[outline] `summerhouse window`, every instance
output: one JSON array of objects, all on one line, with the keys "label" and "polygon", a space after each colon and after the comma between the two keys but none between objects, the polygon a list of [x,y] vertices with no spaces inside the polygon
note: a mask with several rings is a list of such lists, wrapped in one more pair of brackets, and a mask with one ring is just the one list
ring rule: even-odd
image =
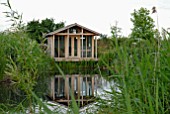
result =
[{"label": "summerhouse window", "polygon": [[65,57],[65,40],[64,36],[56,36],[55,39],[55,57]]},{"label": "summerhouse window", "polygon": [[70,38],[69,36],[69,56],[71,56],[72,48],[71,36]]},{"label": "summerhouse window", "polygon": [[[81,43],[81,52],[81,57],[92,57],[92,36],[83,36],[85,37],[81,38],[81,42],[82,42],[82,38],[83,39],[83,43]],[[83,45],[84,46],[82,46],[82,45]],[[82,48],[83,47],[83,50]]]},{"label": "summerhouse window", "polygon": [[74,39],[74,56],[78,56],[77,49],[78,51],[77,47],[78,48],[77,46],[78,42],[78,38],[76,36]]},{"label": "summerhouse window", "polygon": [[89,36],[87,38],[87,57],[92,57],[92,38],[93,37]]}]

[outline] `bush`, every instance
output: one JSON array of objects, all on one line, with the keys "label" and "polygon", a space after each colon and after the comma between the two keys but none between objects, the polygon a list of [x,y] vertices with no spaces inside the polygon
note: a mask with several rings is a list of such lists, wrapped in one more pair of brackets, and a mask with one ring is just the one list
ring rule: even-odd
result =
[{"label": "bush", "polygon": [[42,97],[45,92],[46,94],[48,89],[47,82],[49,77],[52,73],[52,69],[51,64],[52,61],[50,57],[47,56],[45,52],[41,49],[39,45],[36,41],[30,40],[31,39],[27,37],[27,34],[21,31],[13,33],[10,32],[6,33],[1,33],[0,36],[0,46],[1,44],[0,53],[0,84],[1,86],[0,91],[1,91],[0,95],[0,99],[1,103],[5,104],[9,104],[13,107],[17,106],[20,102],[24,100],[24,103],[27,104],[32,105],[31,101],[32,103],[31,91],[34,91],[38,95]]}]

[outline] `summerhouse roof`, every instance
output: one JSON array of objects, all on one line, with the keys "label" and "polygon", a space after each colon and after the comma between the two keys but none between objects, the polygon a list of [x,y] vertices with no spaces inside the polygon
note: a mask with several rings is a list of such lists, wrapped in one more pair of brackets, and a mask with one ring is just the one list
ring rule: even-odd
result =
[{"label": "summerhouse roof", "polygon": [[85,30],[86,30],[92,33],[97,36],[99,36],[101,34],[90,29],[76,23],[73,24],[69,24],[71,25],[66,26],[55,31],[49,33],[45,35],[46,37],[49,36],[56,34],[62,31],[66,30],[75,26],[77,26],[84,29]]}]

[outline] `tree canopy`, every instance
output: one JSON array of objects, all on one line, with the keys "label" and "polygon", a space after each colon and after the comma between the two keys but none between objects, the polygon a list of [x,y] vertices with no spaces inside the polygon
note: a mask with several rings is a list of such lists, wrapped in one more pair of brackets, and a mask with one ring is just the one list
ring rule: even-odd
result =
[{"label": "tree canopy", "polygon": [[65,26],[65,23],[63,22],[55,23],[53,18],[50,19],[48,18],[45,19],[40,22],[39,20],[33,20],[27,23],[26,29],[28,34],[30,38],[35,40],[40,43],[43,39],[43,34],[44,34],[55,31],[56,30]]},{"label": "tree canopy", "polygon": [[145,8],[141,8],[138,10],[133,10],[135,11],[131,14],[132,16],[131,21],[133,22],[133,26],[131,36],[131,38],[149,39],[150,40],[154,38],[154,34],[155,30],[154,29],[155,25],[154,24],[154,20],[149,16],[150,12],[150,11]]},{"label": "tree canopy", "polygon": [[121,35],[121,28],[117,26],[118,22],[116,20],[115,25],[111,26],[110,30],[111,29],[112,38],[117,38],[121,37],[120,33]]}]

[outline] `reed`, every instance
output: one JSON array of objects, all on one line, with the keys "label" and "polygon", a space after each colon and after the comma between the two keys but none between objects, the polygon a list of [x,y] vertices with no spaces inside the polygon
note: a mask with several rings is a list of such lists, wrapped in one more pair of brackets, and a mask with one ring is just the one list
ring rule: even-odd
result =
[{"label": "reed", "polygon": [[[107,54],[101,57],[101,63],[100,65],[105,67],[109,70],[111,74],[105,74],[105,77],[111,77],[117,85],[121,92],[118,92],[115,88],[117,87],[112,87],[112,92],[109,92],[113,100],[104,100],[106,101],[101,100],[102,103],[101,108],[101,112],[103,113],[108,110],[114,113],[145,113],[150,114],[170,113],[170,109],[168,108],[170,104],[169,97],[169,79],[170,81],[169,74],[169,54],[170,45],[169,41],[170,35],[167,39],[161,40],[161,46],[159,50],[160,55],[159,59],[154,55],[158,53],[157,47],[158,47],[156,40],[152,41],[145,40],[129,45],[124,45],[118,46],[118,45]],[[155,61],[157,65],[159,62],[161,67],[155,66]],[[109,56],[108,60],[108,54],[113,56]],[[131,42],[130,40],[129,38],[129,42]]]}]

